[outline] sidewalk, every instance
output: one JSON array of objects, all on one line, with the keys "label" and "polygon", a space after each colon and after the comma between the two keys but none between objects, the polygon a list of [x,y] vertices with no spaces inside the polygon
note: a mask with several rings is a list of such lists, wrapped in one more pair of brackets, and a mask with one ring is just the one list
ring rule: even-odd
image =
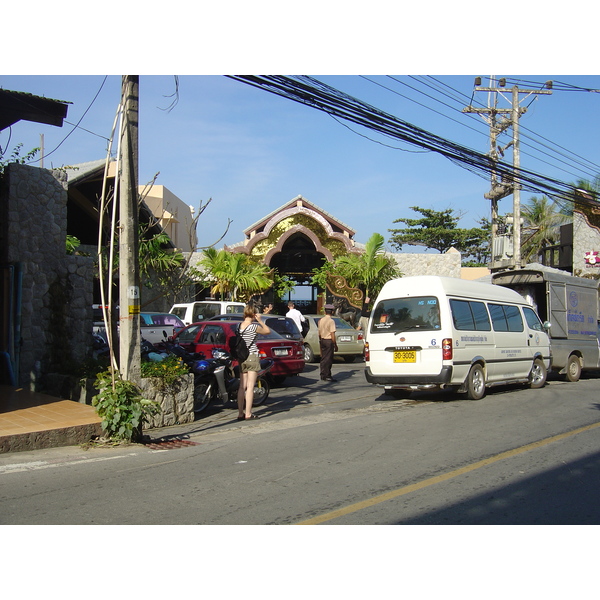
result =
[{"label": "sidewalk", "polygon": [[5,385],[0,385],[0,453],[23,451],[80,444],[102,434],[101,421],[93,407],[69,400],[65,400],[47,395]]}]

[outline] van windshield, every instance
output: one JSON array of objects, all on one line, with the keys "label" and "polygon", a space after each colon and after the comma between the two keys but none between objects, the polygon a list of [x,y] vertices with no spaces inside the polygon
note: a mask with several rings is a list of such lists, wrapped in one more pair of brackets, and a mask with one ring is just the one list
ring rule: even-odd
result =
[{"label": "van windshield", "polygon": [[410,330],[440,330],[440,324],[439,303],[437,298],[433,296],[424,296],[420,297],[411,297],[392,299],[387,299],[378,303],[375,307],[372,316],[372,322],[370,333],[398,333]]}]

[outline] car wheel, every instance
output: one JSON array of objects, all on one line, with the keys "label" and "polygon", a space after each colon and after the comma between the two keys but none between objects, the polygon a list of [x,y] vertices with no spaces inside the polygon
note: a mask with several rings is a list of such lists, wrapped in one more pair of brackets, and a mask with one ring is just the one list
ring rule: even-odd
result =
[{"label": "car wheel", "polygon": [[547,375],[547,370],[543,362],[540,358],[536,358],[533,363],[531,371],[529,377],[529,385],[531,389],[537,389],[543,387],[546,381]]},{"label": "car wheel", "polygon": [[566,379],[571,382],[577,382],[580,378],[582,370],[581,359],[576,355],[571,355],[568,360],[566,371]]},{"label": "car wheel", "polygon": [[314,353],[309,344],[305,343],[304,346],[304,359],[306,363],[311,363],[316,362],[315,354]]},{"label": "car wheel", "polygon": [[265,402],[269,395],[270,387],[267,379],[261,376],[257,380],[254,389],[254,393],[253,406],[259,406]]},{"label": "car wheel", "polygon": [[467,397],[471,400],[480,400],[485,394],[485,380],[483,368],[480,364],[474,364],[469,372],[467,379]]}]

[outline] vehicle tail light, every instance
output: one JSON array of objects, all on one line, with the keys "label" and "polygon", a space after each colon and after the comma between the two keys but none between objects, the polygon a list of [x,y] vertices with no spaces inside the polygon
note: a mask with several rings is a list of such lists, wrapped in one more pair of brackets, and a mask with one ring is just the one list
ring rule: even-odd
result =
[{"label": "vehicle tail light", "polygon": [[267,354],[263,348],[259,349],[259,359],[268,358]]},{"label": "vehicle tail light", "polygon": [[364,339],[364,336],[361,330],[360,332],[359,330],[357,338],[359,341]]},{"label": "vehicle tail light", "polygon": [[364,349],[364,355],[365,361],[369,361],[370,359],[369,343],[367,342],[365,342]]},{"label": "vehicle tail light", "polygon": [[445,338],[442,342],[442,360],[452,360],[453,356],[452,339],[450,338]]}]

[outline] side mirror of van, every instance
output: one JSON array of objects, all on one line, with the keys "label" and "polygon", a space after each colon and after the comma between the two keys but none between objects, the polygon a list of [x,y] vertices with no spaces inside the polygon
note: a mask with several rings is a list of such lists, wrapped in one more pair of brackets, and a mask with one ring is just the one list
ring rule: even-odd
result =
[{"label": "side mirror of van", "polygon": [[549,321],[545,321],[543,324],[544,329],[547,331],[549,331],[551,328],[551,323]]}]

